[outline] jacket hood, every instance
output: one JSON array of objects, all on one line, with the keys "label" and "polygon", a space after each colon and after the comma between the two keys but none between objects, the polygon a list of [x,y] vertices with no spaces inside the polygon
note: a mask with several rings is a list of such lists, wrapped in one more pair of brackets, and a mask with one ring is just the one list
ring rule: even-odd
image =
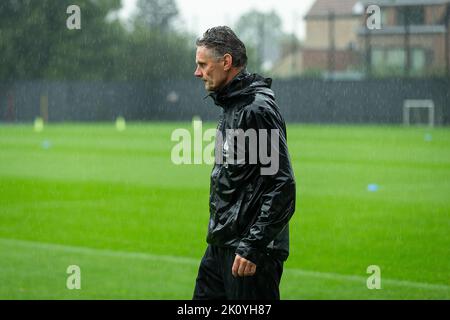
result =
[{"label": "jacket hood", "polygon": [[207,96],[211,96],[215,104],[223,108],[227,108],[237,100],[252,98],[257,92],[270,96],[273,100],[274,96],[272,89],[271,91],[272,78],[265,78],[255,73],[251,74],[244,68],[240,73],[221,89],[217,92],[212,92]]}]

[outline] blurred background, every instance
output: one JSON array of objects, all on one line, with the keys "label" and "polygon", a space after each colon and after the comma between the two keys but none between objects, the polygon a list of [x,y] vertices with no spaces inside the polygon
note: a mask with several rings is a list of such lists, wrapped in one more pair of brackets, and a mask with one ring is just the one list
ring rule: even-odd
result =
[{"label": "blurred background", "polygon": [[[173,130],[186,127],[195,139],[191,119],[202,119],[204,129],[214,128],[221,112],[206,96],[202,82],[194,78],[196,41],[208,27],[228,24],[246,44],[249,58],[248,70],[274,79],[272,88],[288,126],[288,141],[298,186],[297,209],[291,224],[291,252],[282,284],[282,299],[448,299],[450,295],[450,197],[450,22],[450,0],[245,0],[212,1],[202,0],[3,0],[0,4],[0,299],[105,299],[191,299],[198,264],[204,251],[208,217],[209,165],[175,165],[171,160]],[[81,290],[66,288],[67,266],[78,265],[82,271]],[[381,269],[381,288],[370,290],[367,281],[371,264]],[[79,28],[72,28],[74,11],[67,10],[71,4],[80,7]],[[378,21],[378,28],[368,28]]]},{"label": "blurred background", "polygon": [[[82,22],[80,30],[69,30],[66,26],[68,1],[5,1],[1,8],[1,51],[0,119],[5,122],[30,121],[40,115],[46,121],[98,121],[113,120],[119,115],[131,120],[190,120],[194,109],[203,119],[214,120],[220,110],[202,102],[202,88],[193,76],[195,65],[195,40],[209,27],[219,24],[229,24],[247,45],[250,59],[248,70],[276,78],[274,88],[289,120],[302,122],[401,123],[403,119],[403,105],[405,99],[430,99],[434,101],[435,123],[448,124],[450,120],[448,88],[449,64],[448,1],[305,1],[300,4],[288,1],[277,3],[269,1],[229,1],[223,10],[206,1],[111,1],[79,1]],[[381,30],[370,30],[366,27],[370,14],[365,13],[369,3],[380,5]],[[413,121],[426,121],[427,110],[411,110]],[[302,107],[298,107],[297,92],[302,92]]]}]

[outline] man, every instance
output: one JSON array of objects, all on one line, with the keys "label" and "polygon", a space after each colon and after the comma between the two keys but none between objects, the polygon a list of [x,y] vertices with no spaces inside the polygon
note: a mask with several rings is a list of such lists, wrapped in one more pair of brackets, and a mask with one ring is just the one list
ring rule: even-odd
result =
[{"label": "man", "polygon": [[[193,299],[279,299],[279,285],[283,269],[283,262],[287,259],[289,252],[289,238],[288,223],[295,210],[295,182],[287,148],[285,123],[276,104],[271,86],[271,79],[248,73],[246,69],[247,59],[245,46],[229,27],[215,27],[206,31],[201,39],[197,40],[196,62],[197,66],[194,75],[204,81],[205,88],[216,104],[222,108],[222,116],[218,126],[218,138],[225,137],[216,141],[216,160],[211,176],[210,199],[210,218],[207,238],[208,246],[200,264]],[[246,140],[244,145],[234,144],[229,140],[230,132],[238,132],[238,128],[243,132],[257,132],[257,143]],[[251,163],[252,152],[260,155],[262,149],[271,150],[270,158],[277,162],[275,171],[262,173],[268,162],[258,158],[256,162]],[[230,155],[245,146],[244,161],[236,162],[230,161]]]}]

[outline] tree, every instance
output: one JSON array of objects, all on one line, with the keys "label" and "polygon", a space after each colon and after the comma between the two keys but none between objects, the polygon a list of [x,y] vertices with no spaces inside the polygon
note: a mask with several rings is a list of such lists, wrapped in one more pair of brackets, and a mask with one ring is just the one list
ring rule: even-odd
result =
[{"label": "tree", "polygon": [[280,59],[284,58],[289,55],[294,54],[295,54],[301,49],[303,45],[301,41],[299,40],[295,34],[283,34],[280,39]]},{"label": "tree", "polygon": [[255,10],[251,10],[240,17],[236,25],[236,33],[246,45],[247,47],[255,49],[250,51],[256,52],[256,56],[250,56],[249,58],[254,59],[257,70],[265,69],[275,62],[278,58],[280,53],[279,44],[281,37],[283,33],[281,29],[281,20],[275,11],[265,13]]},{"label": "tree", "polygon": [[[137,16],[134,29],[128,31],[114,15],[121,7],[121,0],[77,0],[76,4],[81,8],[81,30],[69,30],[66,25],[66,20],[70,15],[65,10],[74,2],[70,0],[1,0],[0,5],[0,81],[30,80],[37,79],[62,80],[141,80],[165,77],[174,78],[192,75],[195,58],[194,44],[187,36],[169,28],[173,10],[163,11],[171,13],[160,21],[161,28],[149,28]],[[145,3],[160,3],[157,1],[148,1]]]},{"label": "tree", "polygon": [[145,25],[151,29],[156,29],[160,31],[167,31],[170,29],[172,20],[178,15],[178,9],[176,5],[175,0],[139,0],[137,4],[138,10],[136,21]]},{"label": "tree", "polygon": [[0,72],[0,80],[35,79],[51,78],[60,79],[78,79],[91,78],[102,79],[109,72],[112,64],[111,53],[117,43],[117,37],[122,31],[117,22],[107,22],[106,17],[113,11],[119,9],[121,4],[121,0],[100,0],[96,1],[78,0],[77,4],[81,10],[81,30],[68,30],[66,26],[66,20],[69,16],[66,12],[67,8],[74,1],[66,0],[42,0],[38,1],[24,0],[2,0],[0,4]]},{"label": "tree", "polygon": [[129,36],[126,48],[126,52],[122,64],[126,80],[138,80],[171,79],[192,77],[195,67],[195,53],[194,44],[188,36],[174,32],[162,33],[157,30],[151,30],[142,26],[136,28]]},{"label": "tree", "polygon": [[174,0],[139,0],[137,4],[138,12],[134,19],[134,30],[129,36],[127,43],[127,57],[133,57],[124,60],[125,64],[124,73],[127,80],[138,80],[157,79],[161,78],[168,79],[187,77],[192,76],[195,58],[194,42],[190,40],[190,36],[177,32],[172,28],[171,23],[179,13]]},{"label": "tree", "polygon": [[108,20],[107,17],[121,7],[121,0],[105,0],[97,1],[83,0],[76,3],[81,7],[82,25],[81,30],[69,30],[65,28],[60,29],[58,44],[54,47],[50,65],[45,72],[44,77],[51,79],[103,80],[107,80],[120,79],[122,71],[118,61],[124,54],[124,47],[126,36],[126,31],[118,20]]}]

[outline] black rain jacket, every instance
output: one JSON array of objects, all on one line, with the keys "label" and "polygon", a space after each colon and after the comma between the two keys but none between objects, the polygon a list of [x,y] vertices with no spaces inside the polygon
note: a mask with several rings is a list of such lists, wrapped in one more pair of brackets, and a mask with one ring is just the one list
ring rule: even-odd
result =
[{"label": "black rain jacket", "polygon": [[[220,140],[216,139],[216,152],[222,148],[223,161],[216,161],[211,174],[210,197],[210,219],[208,228],[207,243],[221,247],[234,247],[239,255],[257,264],[262,255],[268,254],[283,261],[287,259],[289,252],[289,228],[288,223],[295,210],[295,181],[288,151],[285,123],[276,104],[274,94],[270,88],[272,80],[255,74],[250,74],[244,69],[221,90],[209,94],[213,99],[216,105],[220,106],[223,110],[217,129],[218,134],[222,134],[222,141],[226,141],[226,129],[257,130],[266,129],[268,133],[266,140],[267,150],[271,150],[271,129],[278,129],[279,135],[279,169],[272,175],[261,175],[261,168],[265,166],[258,160],[256,164],[250,162],[247,154],[245,164],[230,161],[226,157],[230,153],[223,149],[224,142],[219,145]],[[245,153],[250,149],[248,138]],[[260,142],[261,137],[258,135],[258,147]]]}]

